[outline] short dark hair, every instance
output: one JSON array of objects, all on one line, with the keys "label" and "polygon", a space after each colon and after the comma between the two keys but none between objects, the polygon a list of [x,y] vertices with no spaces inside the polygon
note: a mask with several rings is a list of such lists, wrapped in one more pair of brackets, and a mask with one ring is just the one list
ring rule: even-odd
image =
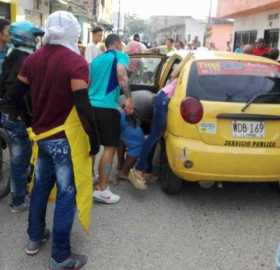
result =
[{"label": "short dark hair", "polygon": [[102,27],[98,26],[97,26],[93,28],[91,32],[94,33],[103,32],[104,31]]},{"label": "short dark hair", "polygon": [[262,38],[258,38],[256,41],[256,43],[265,43],[265,40]]},{"label": "short dark hair", "polygon": [[140,41],[140,35],[138,34],[134,34],[133,39],[135,41]]},{"label": "short dark hair", "polygon": [[174,39],[172,38],[167,38],[167,41],[171,41],[169,42],[174,43]]},{"label": "short dark hair", "polygon": [[1,31],[2,33],[5,28],[6,27],[10,25],[10,21],[9,21],[5,19],[0,19],[0,33]]},{"label": "short dark hair", "polygon": [[105,41],[105,45],[107,49],[113,45],[117,42],[121,42],[121,38],[116,34],[112,34],[108,35],[108,36]]}]

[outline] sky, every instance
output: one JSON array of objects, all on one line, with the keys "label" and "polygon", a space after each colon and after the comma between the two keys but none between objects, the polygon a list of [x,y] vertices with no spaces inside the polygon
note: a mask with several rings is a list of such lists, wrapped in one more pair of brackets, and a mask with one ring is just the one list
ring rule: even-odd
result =
[{"label": "sky", "polygon": [[[210,4],[210,0],[150,0],[114,0],[114,9],[117,10],[119,1],[121,1],[121,8],[123,12],[137,14],[143,18],[147,18],[153,15],[170,15],[187,16],[191,16],[197,18],[203,18],[208,16]],[[217,4],[217,0],[213,0],[212,12],[212,16],[215,16],[216,12]]]}]

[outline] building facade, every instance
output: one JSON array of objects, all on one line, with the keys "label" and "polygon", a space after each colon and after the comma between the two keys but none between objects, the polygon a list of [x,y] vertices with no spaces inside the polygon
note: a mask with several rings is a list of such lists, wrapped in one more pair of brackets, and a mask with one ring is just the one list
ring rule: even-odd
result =
[{"label": "building facade", "polygon": [[196,41],[198,47],[202,46],[204,42],[204,39],[206,31],[207,26],[207,22],[203,20],[198,20],[191,17],[187,17],[185,23],[185,34],[186,38],[185,39],[187,43],[194,43],[192,42]]},{"label": "building facade", "polygon": [[186,37],[186,19],[190,17],[182,16],[152,16],[149,23],[151,27],[151,35],[152,35],[154,40],[152,40],[158,44],[162,44],[168,38],[172,38],[175,40],[180,40],[185,41]]},{"label": "building facade", "polygon": [[91,39],[91,35],[90,33],[93,25],[102,25],[106,29],[111,29],[113,20],[112,15],[112,0],[0,0],[0,18],[6,18],[13,22],[18,21],[29,20],[37,26],[44,27],[47,16],[51,13],[58,10],[66,10],[73,13],[78,19],[82,28],[82,34],[81,39],[82,43],[87,44]]},{"label": "building facade", "polygon": [[279,32],[280,30],[280,1],[270,0],[249,0],[245,1],[239,0],[219,0],[217,13],[219,17],[227,18],[231,18],[235,19],[233,33],[233,47],[236,48],[244,44],[253,44],[257,38],[264,38],[268,46],[279,48],[280,46]]},{"label": "building facade", "polygon": [[220,51],[227,51],[228,49],[227,43],[228,43],[232,44],[233,36],[232,37],[233,29],[233,21],[222,19],[212,18],[208,27],[208,34],[206,38],[206,46],[209,47],[211,43],[214,44],[215,48]]},{"label": "building facade", "polygon": [[17,12],[18,6],[18,2],[15,0],[7,0],[3,1],[0,0],[0,18],[7,19],[11,21],[16,21]]},{"label": "building facade", "polygon": [[93,0],[93,14],[95,23],[104,27],[106,31],[107,30],[112,30],[113,26],[113,4],[112,0]]}]

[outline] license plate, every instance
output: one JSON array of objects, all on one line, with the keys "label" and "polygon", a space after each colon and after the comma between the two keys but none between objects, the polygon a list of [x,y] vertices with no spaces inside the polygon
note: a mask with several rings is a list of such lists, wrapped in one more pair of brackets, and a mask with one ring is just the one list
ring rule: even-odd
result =
[{"label": "license plate", "polygon": [[232,123],[232,127],[233,137],[238,138],[264,138],[265,136],[265,126],[264,122],[256,121],[233,121]]}]

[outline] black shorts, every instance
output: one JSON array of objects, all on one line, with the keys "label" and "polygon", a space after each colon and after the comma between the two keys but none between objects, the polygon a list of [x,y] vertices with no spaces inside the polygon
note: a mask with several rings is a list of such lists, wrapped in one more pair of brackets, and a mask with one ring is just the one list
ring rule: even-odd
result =
[{"label": "black shorts", "polygon": [[120,114],[118,110],[116,109],[109,109],[93,107],[94,116],[96,121],[96,126],[99,137],[100,143],[101,145],[109,147],[118,147],[119,145],[121,131],[120,122]]}]

